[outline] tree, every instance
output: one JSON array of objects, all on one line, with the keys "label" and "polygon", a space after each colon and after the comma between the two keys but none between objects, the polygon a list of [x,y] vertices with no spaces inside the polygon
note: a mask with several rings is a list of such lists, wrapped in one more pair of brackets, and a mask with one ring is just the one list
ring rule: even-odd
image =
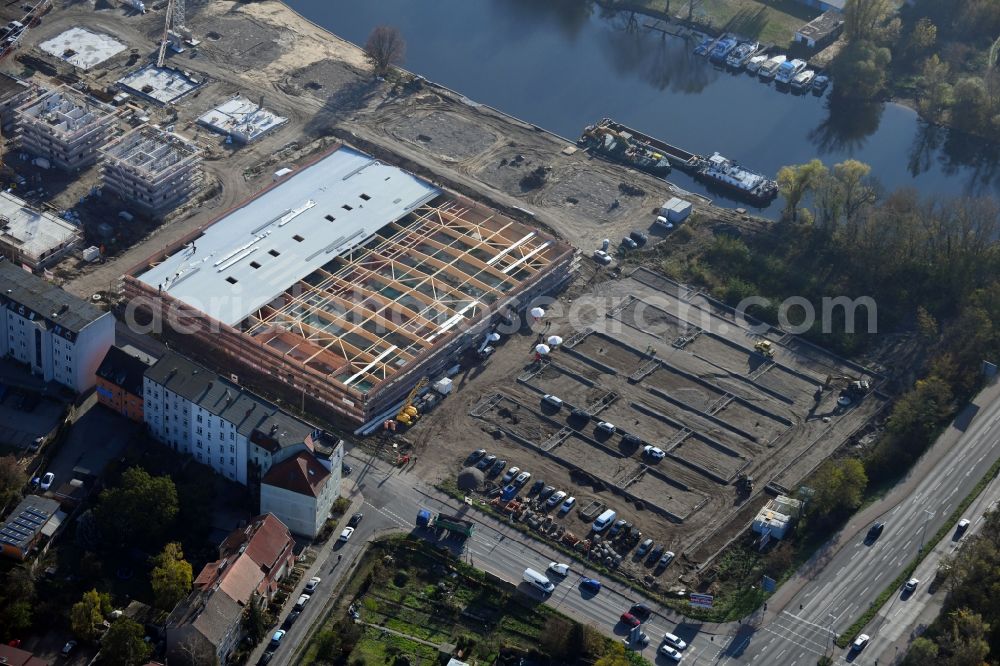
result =
[{"label": "tree", "polygon": [[383,76],[387,73],[393,65],[398,65],[403,61],[405,54],[405,43],[399,30],[391,26],[381,25],[375,27],[369,36],[364,48],[364,52],[367,60],[372,65],[376,75]]},{"label": "tree", "polygon": [[0,457],[0,510],[19,497],[26,481],[25,474],[18,465],[16,457],[12,455]]},{"label": "tree", "polygon": [[880,31],[893,10],[892,0],[846,0],[844,7],[844,29],[846,37],[851,41],[864,41],[873,40],[880,36]]},{"label": "tree", "polygon": [[248,637],[255,646],[266,637],[268,627],[271,625],[270,619],[267,615],[263,600],[255,596],[247,605],[244,611],[243,618],[243,622],[244,628]]},{"label": "tree", "polygon": [[863,464],[855,457],[838,460],[830,460],[823,463],[814,475],[812,484],[814,492],[811,502],[812,512],[822,517],[830,516],[855,509],[860,506],[868,480]]},{"label": "tree", "polygon": [[953,88],[952,121],[956,128],[972,133],[982,133],[987,129],[992,115],[990,109],[991,104],[986,88],[980,78],[967,77],[958,81]]},{"label": "tree", "polygon": [[617,641],[613,641],[608,644],[608,647],[603,654],[594,664],[594,666],[630,666],[630,662],[627,656],[623,644]]},{"label": "tree", "polygon": [[700,8],[704,1],[705,0],[687,0],[687,20],[690,21],[693,19],[694,15],[696,9]]},{"label": "tree", "polygon": [[72,606],[70,616],[72,632],[79,638],[88,641],[93,641],[98,637],[105,615],[104,610],[110,606],[110,599],[106,593],[98,593],[95,588],[84,594],[81,600]]},{"label": "tree", "polygon": [[24,565],[20,565],[7,572],[5,582],[0,588],[0,636],[18,636],[31,627],[36,593],[34,582],[29,569]]},{"label": "tree", "polygon": [[935,45],[937,38],[937,27],[928,17],[922,17],[916,23],[909,37],[907,48],[912,58],[928,52]]},{"label": "tree", "polygon": [[178,511],[178,499],[175,484],[167,476],[153,477],[143,469],[134,467],[125,471],[118,486],[106,489],[101,492],[95,514],[105,541],[121,545],[137,545],[141,547],[157,547],[162,541],[163,534],[170,528]]},{"label": "tree", "polygon": [[152,651],[152,647],[144,640],[144,631],[143,626],[127,617],[121,617],[113,623],[102,640],[102,654],[104,661],[114,666],[139,666],[146,663]]},{"label": "tree", "polygon": [[785,215],[789,215],[792,221],[797,221],[799,204],[807,192],[827,175],[827,170],[820,160],[814,159],[805,164],[782,167],[778,172],[777,181],[779,191],[786,201]]},{"label": "tree", "polygon": [[870,100],[875,99],[882,91],[885,85],[886,73],[892,58],[888,48],[878,46],[870,41],[851,41],[830,64],[835,83],[835,91],[840,97]]},{"label": "tree", "polygon": [[151,582],[156,603],[159,608],[169,611],[190,592],[193,578],[192,566],[185,560],[180,543],[172,542],[166,545],[163,550],[154,560],[154,567],[151,574]]},{"label": "tree", "polygon": [[986,637],[989,633],[991,627],[984,622],[981,615],[964,608],[949,613],[950,633],[944,639],[942,646],[945,652],[950,654],[950,658],[945,662],[951,666],[981,666],[990,650]]},{"label": "tree", "polygon": [[941,60],[937,54],[933,54],[924,61],[920,81],[921,94],[918,103],[921,113],[933,120],[940,119],[943,113],[952,102],[952,88],[949,83],[950,69],[949,65]]},{"label": "tree", "polygon": [[937,666],[940,662],[938,657],[939,651],[939,647],[936,643],[929,639],[922,636],[917,638],[912,642],[903,662],[903,666]]}]

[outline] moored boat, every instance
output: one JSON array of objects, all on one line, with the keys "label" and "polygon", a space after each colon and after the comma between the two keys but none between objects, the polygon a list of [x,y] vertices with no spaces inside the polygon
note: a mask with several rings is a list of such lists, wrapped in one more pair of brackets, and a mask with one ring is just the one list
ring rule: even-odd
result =
[{"label": "moored boat", "polygon": [[751,57],[745,65],[745,70],[752,74],[756,74],[764,63],[768,60],[767,56],[762,54]]},{"label": "moored boat", "polygon": [[816,73],[812,70],[806,69],[796,75],[791,82],[791,86],[793,90],[800,93],[810,89]]},{"label": "moored boat", "polygon": [[728,190],[740,198],[757,205],[764,206],[770,203],[776,196],[778,191],[776,182],[757,172],[745,168],[716,152],[706,160],[696,175],[697,179]]},{"label": "moored boat", "polygon": [[710,61],[716,64],[723,64],[730,53],[738,46],[738,41],[732,38],[725,38],[719,40],[712,49],[709,55]]},{"label": "moored boat", "polygon": [[758,74],[759,78],[764,81],[770,81],[774,78],[779,67],[786,62],[787,58],[785,55],[776,55],[767,60],[765,63],[760,66]]},{"label": "moored boat", "polygon": [[727,66],[737,70],[742,69],[749,59],[759,50],[760,46],[759,42],[744,42],[738,46],[727,56],[726,61]]}]

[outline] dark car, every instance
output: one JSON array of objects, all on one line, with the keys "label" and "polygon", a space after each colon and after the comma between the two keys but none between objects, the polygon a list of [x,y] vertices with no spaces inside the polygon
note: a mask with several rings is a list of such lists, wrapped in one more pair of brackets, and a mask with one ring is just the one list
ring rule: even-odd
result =
[{"label": "dark car", "polygon": [[649,562],[653,562],[659,560],[665,549],[665,546],[660,545],[655,547],[650,553],[647,559]]},{"label": "dark car", "polygon": [[622,437],[622,444],[627,447],[632,448],[637,448],[642,445],[642,440],[637,435],[627,434]]},{"label": "dark car", "polygon": [[539,499],[545,499],[552,495],[556,490],[554,486],[544,486],[542,490],[540,491],[539,495]]},{"label": "dark car", "polygon": [[647,539],[641,543],[636,552],[636,555],[641,558],[647,554],[649,550],[653,547],[654,543],[652,539]]},{"label": "dark car", "polygon": [[471,464],[486,455],[487,451],[484,449],[477,449],[468,455],[467,462]]},{"label": "dark car", "polygon": [[501,459],[494,462],[491,468],[488,473],[489,476],[494,477],[498,475],[505,468],[507,464],[506,460]]},{"label": "dark car", "polygon": [[351,474],[353,470],[353,468],[349,465],[347,463],[343,463],[342,466],[342,474],[346,476]]},{"label": "dark car", "polygon": [[348,522],[348,527],[355,527],[362,521],[363,517],[363,513],[359,512],[352,515]]},{"label": "dark car", "polygon": [[640,620],[642,622],[646,622],[652,614],[652,609],[643,603],[637,603],[630,606],[629,613]]},{"label": "dark car", "polygon": [[629,237],[636,242],[639,246],[646,244],[648,241],[648,235],[640,231],[637,230],[630,232]]},{"label": "dark car", "polygon": [[529,494],[535,494],[540,493],[545,486],[545,480],[539,479],[532,485],[530,489]]},{"label": "dark car", "polygon": [[292,610],[286,618],[282,626],[286,629],[290,628],[301,614],[301,611]]},{"label": "dark car", "polygon": [[481,470],[485,470],[491,466],[496,460],[498,456],[490,454],[481,459],[476,465],[477,468]]},{"label": "dark car", "polygon": [[274,653],[273,651],[266,651],[262,656],[258,662],[259,666],[266,666],[270,662],[273,657]]},{"label": "dark car", "polygon": [[883,522],[875,522],[868,531],[867,538],[868,541],[874,541],[878,539],[884,531],[885,523]]},{"label": "dark car", "polygon": [[570,415],[570,419],[579,422],[588,422],[592,416],[587,411],[583,409],[577,408],[572,411]]},{"label": "dark car", "polygon": [[624,237],[622,240],[621,245],[626,248],[631,249],[635,249],[638,247],[638,243],[630,237]]}]

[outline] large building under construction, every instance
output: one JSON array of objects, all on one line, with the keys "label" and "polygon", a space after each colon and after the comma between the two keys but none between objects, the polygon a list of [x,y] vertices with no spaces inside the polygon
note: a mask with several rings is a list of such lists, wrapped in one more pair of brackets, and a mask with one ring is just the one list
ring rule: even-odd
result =
[{"label": "large building under construction", "polygon": [[522,311],[533,297],[559,290],[571,276],[574,248],[464,198],[441,190],[407,172],[342,146],[143,263],[123,277],[122,292],[130,307],[154,313],[169,329],[185,331],[176,339],[194,355],[284,393],[288,397],[356,425],[391,413],[421,377],[434,376],[456,363],[464,350],[479,344],[494,324]]},{"label": "large building under construction", "polygon": [[46,93],[39,98],[20,107],[15,114],[21,149],[35,156],[48,160],[52,166],[69,171],[84,168],[97,162],[100,150],[106,142],[115,120],[114,110],[86,95],[65,86]]},{"label": "large building under construction", "polygon": [[196,145],[176,135],[151,126],[142,126],[120,137],[101,151],[104,159],[102,177],[104,187],[112,191],[129,204],[154,217],[161,217],[190,197],[200,183],[200,151]]}]

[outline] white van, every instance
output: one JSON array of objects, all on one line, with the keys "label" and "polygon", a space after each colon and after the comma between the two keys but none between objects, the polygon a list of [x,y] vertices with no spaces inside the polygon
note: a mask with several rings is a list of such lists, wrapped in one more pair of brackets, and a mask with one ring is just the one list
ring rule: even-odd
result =
[{"label": "white van", "polygon": [[555,588],[554,584],[544,575],[530,568],[526,568],[523,574],[523,580],[545,594],[550,594]]},{"label": "white van", "polygon": [[617,515],[614,510],[608,509],[601,514],[594,522],[592,528],[594,532],[600,532],[604,530],[615,521]]}]

